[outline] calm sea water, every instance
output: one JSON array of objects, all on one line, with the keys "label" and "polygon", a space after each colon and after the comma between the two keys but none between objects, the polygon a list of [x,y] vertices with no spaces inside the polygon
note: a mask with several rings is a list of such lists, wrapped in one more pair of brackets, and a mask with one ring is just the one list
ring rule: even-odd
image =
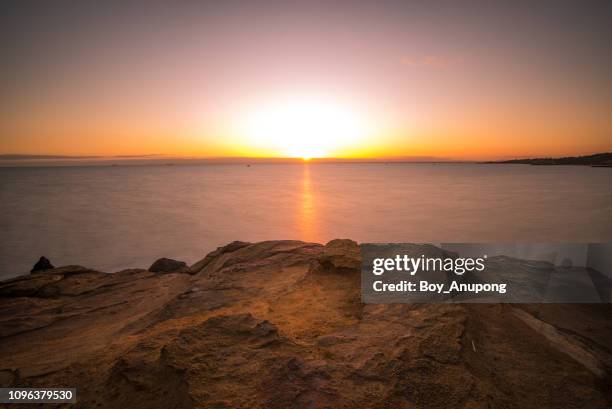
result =
[{"label": "calm sea water", "polygon": [[432,164],[262,164],[250,166],[232,164],[223,165],[0,168],[0,225],[2,233],[0,252],[0,277],[4,278],[27,272],[40,255],[46,255],[55,265],[78,264],[106,271],[135,267],[146,268],[157,258],[165,256],[193,263],[215,248],[233,240],[254,241],[273,239],[296,239],[319,242],[341,237],[364,242],[561,242],[612,241],[612,168],[567,167],[541,167],[522,165]]}]

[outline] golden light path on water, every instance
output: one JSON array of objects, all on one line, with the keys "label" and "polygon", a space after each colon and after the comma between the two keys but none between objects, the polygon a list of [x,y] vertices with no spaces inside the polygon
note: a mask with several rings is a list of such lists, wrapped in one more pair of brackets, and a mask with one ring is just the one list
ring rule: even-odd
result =
[{"label": "golden light path on water", "polygon": [[302,185],[300,206],[298,214],[298,230],[303,241],[309,241],[316,242],[318,235],[316,224],[316,210],[314,200],[314,193],[312,189],[310,171],[310,166],[306,161],[303,166],[302,179]]}]

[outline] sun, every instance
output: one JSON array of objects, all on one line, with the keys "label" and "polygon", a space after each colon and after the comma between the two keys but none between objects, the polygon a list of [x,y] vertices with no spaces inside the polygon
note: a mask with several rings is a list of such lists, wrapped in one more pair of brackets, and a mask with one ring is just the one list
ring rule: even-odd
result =
[{"label": "sun", "polygon": [[366,129],[363,118],[345,106],[326,99],[301,99],[285,100],[265,105],[254,110],[246,118],[244,131],[248,139],[260,149],[273,152],[278,155],[299,158],[307,160],[341,154],[342,148],[356,143],[365,135]]}]

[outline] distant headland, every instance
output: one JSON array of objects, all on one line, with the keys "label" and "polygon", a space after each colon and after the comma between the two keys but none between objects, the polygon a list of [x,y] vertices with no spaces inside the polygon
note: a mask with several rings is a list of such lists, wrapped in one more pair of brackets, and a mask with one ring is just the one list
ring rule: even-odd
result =
[{"label": "distant headland", "polygon": [[612,153],[608,152],[606,153],[599,153],[590,155],[555,158],[532,158],[518,159],[499,161],[491,161],[486,163],[520,164],[541,165],[579,165],[597,167],[612,167]]}]

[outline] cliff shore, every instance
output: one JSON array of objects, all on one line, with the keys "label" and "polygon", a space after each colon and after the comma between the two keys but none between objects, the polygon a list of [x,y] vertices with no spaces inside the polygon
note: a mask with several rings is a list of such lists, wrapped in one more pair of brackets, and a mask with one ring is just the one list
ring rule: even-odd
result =
[{"label": "cliff shore", "polygon": [[410,305],[406,304],[366,305],[360,302],[360,254],[358,245],[350,240],[335,240],[325,245],[295,241],[235,242],[214,251],[192,266],[162,258],[148,269],[126,270],[110,274],[76,266],[47,269],[0,283],[0,387],[77,387],[78,404],[65,406],[84,408],[582,408],[608,408],[612,406],[612,309],[609,304],[502,305],[498,304]]}]

